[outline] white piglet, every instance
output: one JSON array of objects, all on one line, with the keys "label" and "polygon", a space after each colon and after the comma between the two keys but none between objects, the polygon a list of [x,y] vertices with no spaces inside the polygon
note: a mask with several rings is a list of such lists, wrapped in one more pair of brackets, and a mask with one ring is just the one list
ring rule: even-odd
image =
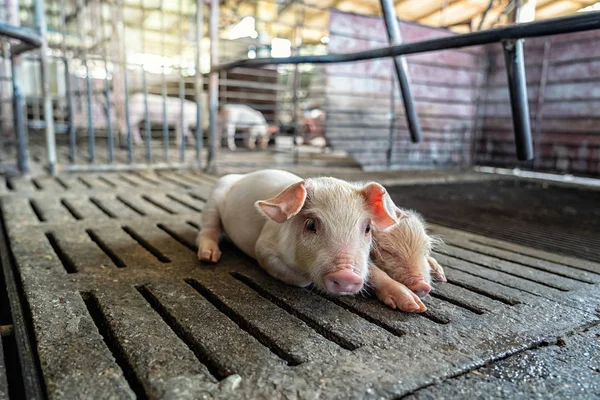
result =
[{"label": "white piglet", "polygon": [[[195,137],[189,134],[189,129],[196,127],[196,103],[188,100],[183,100],[183,132],[181,128],[181,117],[182,103],[179,98],[171,97],[166,97],[166,119],[168,124],[175,128],[177,146],[188,136],[191,144],[195,143]],[[137,144],[143,142],[140,130],[140,123],[145,120],[145,101],[143,93],[137,93],[129,96],[129,120],[133,141]],[[159,95],[147,94],[148,116],[150,123],[157,124],[163,124],[163,97]],[[121,134],[126,135],[126,120],[122,118],[118,121]]]},{"label": "white piglet", "polygon": [[419,299],[428,295],[431,289],[431,278],[440,281],[447,281],[443,269],[431,254],[434,246],[441,244],[441,240],[428,234],[424,220],[416,211],[396,209],[399,223],[385,231],[374,230],[375,245],[371,254],[374,264],[371,268],[371,278],[369,283],[373,287],[378,298],[383,302],[393,308],[398,308],[404,311],[425,311],[426,307]]},{"label": "white piglet", "polygon": [[304,179],[288,172],[277,170],[262,170],[253,173],[226,175],[218,181],[204,209],[201,230],[198,236],[198,259],[207,262],[217,262],[221,255],[219,244],[222,228],[231,241],[248,255],[256,259],[264,270],[276,278],[289,284],[303,287],[313,284],[325,291],[335,294],[353,294],[359,292],[368,279],[369,271],[369,254],[372,242],[372,226],[385,231],[397,222],[394,204],[385,189],[377,183],[359,185],[328,177]]},{"label": "white piglet", "polygon": [[242,104],[224,104],[219,111],[219,124],[218,131],[226,135],[228,148],[231,150],[236,150],[235,137],[236,129],[243,129],[248,130],[248,135],[245,141],[247,149],[255,150],[257,142],[261,149],[266,149],[268,145],[269,139],[271,134],[275,133],[278,128],[269,126],[264,116],[261,112]]}]

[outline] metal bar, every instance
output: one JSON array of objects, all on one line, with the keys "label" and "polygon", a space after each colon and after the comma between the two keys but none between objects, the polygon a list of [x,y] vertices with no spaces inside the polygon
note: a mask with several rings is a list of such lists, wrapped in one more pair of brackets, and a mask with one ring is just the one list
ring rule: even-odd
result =
[{"label": "metal bar", "polygon": [[[297,141],[300,133],[300,125],[299,120],[301,111],[299,105],[299,92],[301,84],[301,77],[299,67],[296,64],[293,73],[292,103],[294,111],[293,116],[293,121],[294,134],[292,147],[293,153],[293,161],[295,165],[299,165],[300,151]],[[300,54],[300,48],[302,44],[302,32],[301,28],[305,20],[304,10],[301,6],[300,8],[297,0],[292,0],[295,10],[295,22],[297,26],[295,27],[293,49],[294,54]]]},{"label": "metal bar", "polygon": [[[144,103],[144,113],[145,129],[146,151],[146,159],[149,164],[152,158],[151,151],[151,128],[148,109],[148,97],[147,82],[146,71],[143,65],[141,67],[143,89]],[[141,40],[142,54],[145,54],[145,22],[146,18],[144,4],[143,0],[141,0],[142,9],[141,32]]]},{"label": "metal bar", "polygon": [[[112,115],[112,105],[110,89],[110,85],[107,54],[106,46],[104,46],[102,55],[105,72],[104,93],[106,104],[105,111],[106,115],[107,129],[108,160],[111,165],[114,161],[114,136],[111,117]],[[98,1],[99,11],[102,29],[104,35],[104,14],[102,11],[102,5],[100,1]],[[112,8],[112,5],[107,6]]]},{"label": "metal bar", "polygon": [[65,90],[66,94],[67,120],[67,129],[69,140],[69,161],[74,164],[76,157],[76,133],[73,121],[73,103],[71,85],[71,81],[68,58],[66,56],[66,29],[67,29],[65,21],[65,0],[60,0],[59,7],[60,5],[60,21],[62,37],[61,50],[62,48],[62,59],[64,67]]},{"label": "metal bar", "polygon": [[123,23],[124,21],[123,0],[119,0],[117,4],[120,10],[119,14],[120,24],[122,30],[120,47],[119,49],[121,53],[121,60],[123,64],[123,73],[125,117],[127,136],[128,163],[133,163],[133,142],[130,119],[129,106],[129,90],[128,85],[127,62],[127,56],[125,48],[126,36],[126,28]]},{"label": "metal bar", "polygon": [[95,161],[95,133],[93,121],[92,108],[92,96],[91,79],[89,67],[87,59],[83,60],[86,73],[86,94],[87,108],[88,130],[88,142],[89,162],[92,163]]},{"label": "metal bar", "polygon": [[[215,172],[215,159],[217,147],[217,121],[218,101],[219,79],[219,71],[212,66],[209,78],[209,144],[207,162],[206,168],[208,172]],[[209,26],[211,63],[213,66],[218,64],[218,49],[219,45],[218,40],[219,8],[219,0],[210,0],[210,13]]]},{"label": "metal bar", "polygon": [[[397,56],[393,58],[396,74],[400,88],[400,93],[403,99],[403,103],[405,110],[408,128],[412,142],[416,143],[421,141],[421,129],[416,108],[412,94],[410,84],[410,79],[407,62],[404,56]],[[380,0],[381,7],[389,41],[393,45],[398,45],[402,43],[402,38],[393,0]]]},{"label": "metal bar", "polygon": [[164,30],[165,32],[164,7],[164,0],[161,0],[160,6],[162,11],[161,14],[161,27],[162,33],[161,40],[162,70],[162,80],[161,91],[163,103],[162,115],[163,129],[163,148],[164,158],[166,162],[169,162],[169,131],[167,119],[167,106],[166,101],[167,93],[166,72],[165,49],[165,37]]},{"label": "metal bar", "polygon": [[95,172],[118,171],[148,170],[170,169],[179,168],[189,168],[191,164],[179,163],[174,163],[161,162],[149,164],[145,163],[141,164],[140,163],[122,164],[80,164],[66,165],[58,170],[61,172]]},{"label": "metal bar", "polygon": [[22,92],[18,83],[17,70],[18,62],[17,57],[11,55],[11,72],[13,92],[13,113],[15,133],[17,140],[17,165],[18,169],[23,175],[29,172],[28,164],[28,144],[27,131],[25,130],[24,113],[24,104]]},{"label": "metal bar", "polygon": [[54,127],[52,102],[50,90],[50,85],[48,73],[48,44],[46,40],[47,34],[47,27],[45,15],[45,7],[44,0],[35,0],[35,15],[36,25],[42,39],[40,49],[40,63],[43,103],[44,101],[44,109],[45,131],[48,160],[48,169],[51,176],[55,174],[57,158],[56,153],[56,145]]},{"label": "metal bar", "polygon": [[[390,85],[391,92],[390,95],[390,122],[389,131],[388,146],[388,150],[386,154],[387,164],[388,168],[391,167],[392,163],[393,150],[395,138],[395,128],[396,114],[395,91],[395,85]],[[392,74],[392,80],[393,78],[393,72]]]},{"label": "metal bar", "polygon": [[[549,69],[551,44],[551,40],[546,40],[544,44],[543,60],[540,79],[536,109],[535,137],[536,139],[534,143],[535,147],[535,153],[539,155],[540,140],[542,132],[543,108],[545,100],[545,94],[547,85]],[[540,158],[538,156],[534,161],[534,168],[537,168]]]},{"label": "metal bar", "polygon": [[[180,108],[180,112],[179,129],[180,133],[179,137],[180,141],[180,161],[184,162],[185,158],[186,134],[186,127],[184,126],[185,86],[182,70],[180,68],[179,73],[179,90]],[[178,45],[179,49],[178,53],[181,57],[183,54],[183,34],[184,36],[183,27],[183,0],[179,0],[179,41]],[[180,58],[181,63],[182,58]]]},{"label": "metal bar", "polygon": [[292,123],[294,130],[293,142],[292,146],[293,154],[293,161],[295,165],[299,165],[299,150],[297,142],[299,135],[299,131],[300,127],[299,122],[299,102],[298,93],[300,86],[300,74],[298,65],[295,65],[293,73],[293,95],[292,99],[293,109],[293,118]]},{"label": "metal bar", "polygon": [[38,48],[42,46],[42,38],[40,34],[31,28],[11,25],[11,24],[0,22],[0,36],[3,36],[18,40],[24,44],[26,44],[29,49],[33,49]]},{"label": "metal bar", "polygon": [[523,52],[523,39],[503,41],[503,44],[511,103],[517,156],[518,160],[529,160],[533,159],[533,147],[529,115],[529,111],[525,70],[525,64]]},{"label": "metal bar", "polygon": [[203,78],[201,70],[201,53],[202,43],[204,36],[204,0],[196,0],[196,48],[195,71],[196,69],[195,82],[196,114],[196,126],[195,130],[196,148],[196,161],[199,167],[201,164],[201,154],[203,146],[202,115],[202,104],[203,82]]},{"label": "metal bar", "polygon": [[309,64],[338,63],[360,61],[372,59],[427,52],[494,43],[504,40],[555,35],[596,29],[600,29],[600,12],[596,11],[578,14],[574,16],[550,19],[536,22],[513,25],[506,27],[412,43],[408,43],[354,53],[284,57],[278,58],[261,58],[241,60],[212,67],[214,72],[239,67],[256,67],[268,65],[295,64]]}]

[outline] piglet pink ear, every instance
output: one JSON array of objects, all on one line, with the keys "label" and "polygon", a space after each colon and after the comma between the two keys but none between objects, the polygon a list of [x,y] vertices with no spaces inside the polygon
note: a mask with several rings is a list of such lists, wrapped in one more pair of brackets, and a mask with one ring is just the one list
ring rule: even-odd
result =
[{"label": "piglet pink ear", "polygon": [[274,197],[263,201],[257,201],[254,206],[263,214],[272,220],[278,223],[282,223],[294,216],[301,210],[305,202],[307,194],[306,187],[306,181],[301,181],[287,187],[281,192]]},{"label": "piglet pink ear", "polygon": [[409,214],[406,210],[396,207],[395,210],[395,215],[397,220],[399,221],[409,218]]},{"label": "piglet pink ear", "polygon": [[366,200],[367,208],[371,215],[374,224],[381,230],[386,230],[398,222],[401,217],[396,215],[398,210],[402,215],[403,213],[395,205],[384,187],[377,183],[372,182],[365,186],[361,191],[361,193]]}]

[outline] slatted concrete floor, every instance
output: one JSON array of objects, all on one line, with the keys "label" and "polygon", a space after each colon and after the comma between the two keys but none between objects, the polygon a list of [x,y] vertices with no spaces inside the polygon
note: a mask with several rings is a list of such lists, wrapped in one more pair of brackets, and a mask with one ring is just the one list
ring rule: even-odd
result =
[{"label": "slatted concrete floor", "polygon": [[201,212],[214,179],[192,171],[168,172],[67,175],[58,178],[10,179],[2,199],[2,211],[14,266],[22,287],[26,318],[31,323],[41,396],[56,398],[397,398],[411,393],[426,399],[439,386],[425,387],[474,370],[484,365],[539,346],[598,323],[600,263],[555,254],[434,225],[432,230],[444,236],[447,244],[435,254],[447,272],[448,283],[438,284],[426,301],[428,312],[420,315],[392,311],[371,298],[331,298],[308,290],[283,285],[259,270],[256,263],[228,244],[221,262],[213,267],[197,263],[194,244]]}]

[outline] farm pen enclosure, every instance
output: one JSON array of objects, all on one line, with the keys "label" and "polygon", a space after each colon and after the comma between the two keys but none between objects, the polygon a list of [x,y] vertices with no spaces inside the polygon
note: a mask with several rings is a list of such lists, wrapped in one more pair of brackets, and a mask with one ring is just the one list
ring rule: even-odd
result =
[{"label": "farm pen enclosure", "polygon": [[[36,2],[6,0],[0,11],[0,33],[5,34],[0,61],[0,166],[0,399],[142,398],[390,398],[600,398],[600,288],[600,218],[598,124],[600,37],[600,16],[591,12],[550,21],[484,30],[510,22],[514,2],[488,2],[464,24],[445,29],[395,19],[389,8],[429,25],[457,25],[464,1],[448,2],[446,9],[427,1],[250,2],[130,1],[71,0]],[[276,167],[304,176],[333,176],[343,179],[381,182],[397,205],[419,211],[444,242],[433,254],[445,270],[449,282],[435,284],[422,315],[389,309],[370,294],[338,297],[284,284],[264,273],[255,262],[226,240],[222,243],[223,257],[216,266],[198,263],[196,238],[208,196],[219,175]],[[229,125],[222,107],[233,103],[261,113],[234,121],[236,151],[228,149]],[[484,173],[485,167],[519,168],[535,172],[576,174],[590,179],[566,179],[543,173],[530,178]],[[275,131],[266,149],[247,149],[253,126]],[[538,0],[540,18],[563,15],[542,1]],[[571,1],[558,1],[563,10],[571,10]],[[336,63],[335,58],[357,58],[356,62]],[[454,48],[459,43],[486,45]]]}]

